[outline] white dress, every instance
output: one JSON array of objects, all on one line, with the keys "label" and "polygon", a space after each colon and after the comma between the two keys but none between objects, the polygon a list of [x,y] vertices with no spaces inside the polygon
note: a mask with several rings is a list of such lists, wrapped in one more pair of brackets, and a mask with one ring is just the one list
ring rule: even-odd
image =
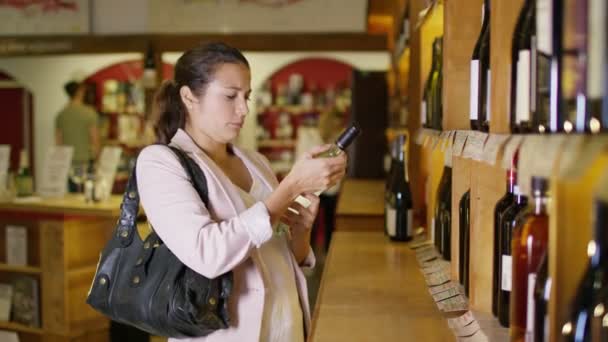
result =
[{"label": "white dress", "polygon": [[[275,235],[259,248],[264,272],[269,275],[270,283],[266,292],[260,337],[260,342],[304,342],[304,324],[302,310],[300,305],[293,267],[290,261],[291,253],[285,235]],[[251,172],[253,181],[250,191],[246,192],[238,186],[239,192],[247,208],[259,201],[263,200],[270,194],[270,190]]]}]

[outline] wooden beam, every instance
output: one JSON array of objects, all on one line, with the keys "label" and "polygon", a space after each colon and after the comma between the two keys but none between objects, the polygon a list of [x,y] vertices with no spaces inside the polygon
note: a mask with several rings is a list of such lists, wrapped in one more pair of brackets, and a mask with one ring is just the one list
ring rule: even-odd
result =
[{"label": "wooden beam", "polygon": [[301,33],[299,34],[191,34],[91,36],[22,36],[0,37],[0,56],[18,56],[97,53],[145,52],[148,44],[152,43],[158,51],[183,51],[201,42],[222,41],[246,51],[387,51],[387,38],[385,34],[349,33]]}]

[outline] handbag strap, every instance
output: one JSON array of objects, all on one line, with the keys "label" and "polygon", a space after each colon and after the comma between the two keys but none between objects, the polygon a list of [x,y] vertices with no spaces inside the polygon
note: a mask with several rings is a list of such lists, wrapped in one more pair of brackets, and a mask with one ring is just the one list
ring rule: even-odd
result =
[{"label": "handbag strap", "polygon": [[[126,188],[121,205],[121,213],[117,225],[116,233],[122,247],[126,247],[130,245],[136,232],[136,220],[139,209],[140,198],[137,183],[136,171],[137,165],[137,161],[133,168],[129,179]],[[174,146],[164,145],[171,149],[176,155],[182,166],[185,170],[194,188],[205,205],[208,207],[208,193],[205,175],[196,162],[180,149]]]}]

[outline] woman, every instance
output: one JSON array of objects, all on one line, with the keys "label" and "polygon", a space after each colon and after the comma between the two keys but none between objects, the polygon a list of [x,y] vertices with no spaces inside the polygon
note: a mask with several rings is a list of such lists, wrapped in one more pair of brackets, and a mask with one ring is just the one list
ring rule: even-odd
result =
[{"label": "woman", "polygon": [[[221,43],[197,46],[180,57],[176,64],[174,80],[164,83],[157,95],[156,103],[160,112],[156,132],[160,142],[170,144],[187,152],[202,169],[207,179],[209,208],[202,203],[174,153],[164,146],[155,145],[145,148],[138,157],[137,176],[141,202],[151,224],[164,242],[181,261],[197,272],[211,279],[232,270],[234,275],[234,288],[229,305],[232,322],[229,328],[191,341],[304,341],[311,320],[306,283],[301,267],[314,267],[315,260],[310,245],[310,229],[318,209],[319,199],[312,193],[336,184],[345,174],[346,156],[313,159],[315,155],[326,150],[330,145],[317,147],[298,160],[282,182],[278,183],[267,161],[260,154],[240,149],[231,143],[239,134],[248,111],[248,102],[251,91],[249,63],[238,50]],[[274,228],[280,220],[290,226],[290,234],[275,233]],[[307,209],[293,201],[300,193],[312,203]],[[288,211],[288,207],[295,209],[299,214]]]}]

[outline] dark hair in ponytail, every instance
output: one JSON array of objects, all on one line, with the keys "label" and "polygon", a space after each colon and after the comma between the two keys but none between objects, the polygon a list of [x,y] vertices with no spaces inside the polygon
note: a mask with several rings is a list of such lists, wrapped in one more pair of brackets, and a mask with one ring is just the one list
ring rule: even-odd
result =
[{"label": "dark hair in ponytail", "polygon": [[168,144],[179,128],[184,128],[187,120],[187,112],[180,95],[180,88],[185,85],[195,94],[202,94],[208,84],[212,80],[217,67],[225,63],[241,63],[249,68],[249,63],[240,51],[223,43],[210,43],[199,45],[183,54],[176,63],[174,73],[174,79],[163,82],[155,96],[154,104],[158,119],[155,129],[158,142]]}]

